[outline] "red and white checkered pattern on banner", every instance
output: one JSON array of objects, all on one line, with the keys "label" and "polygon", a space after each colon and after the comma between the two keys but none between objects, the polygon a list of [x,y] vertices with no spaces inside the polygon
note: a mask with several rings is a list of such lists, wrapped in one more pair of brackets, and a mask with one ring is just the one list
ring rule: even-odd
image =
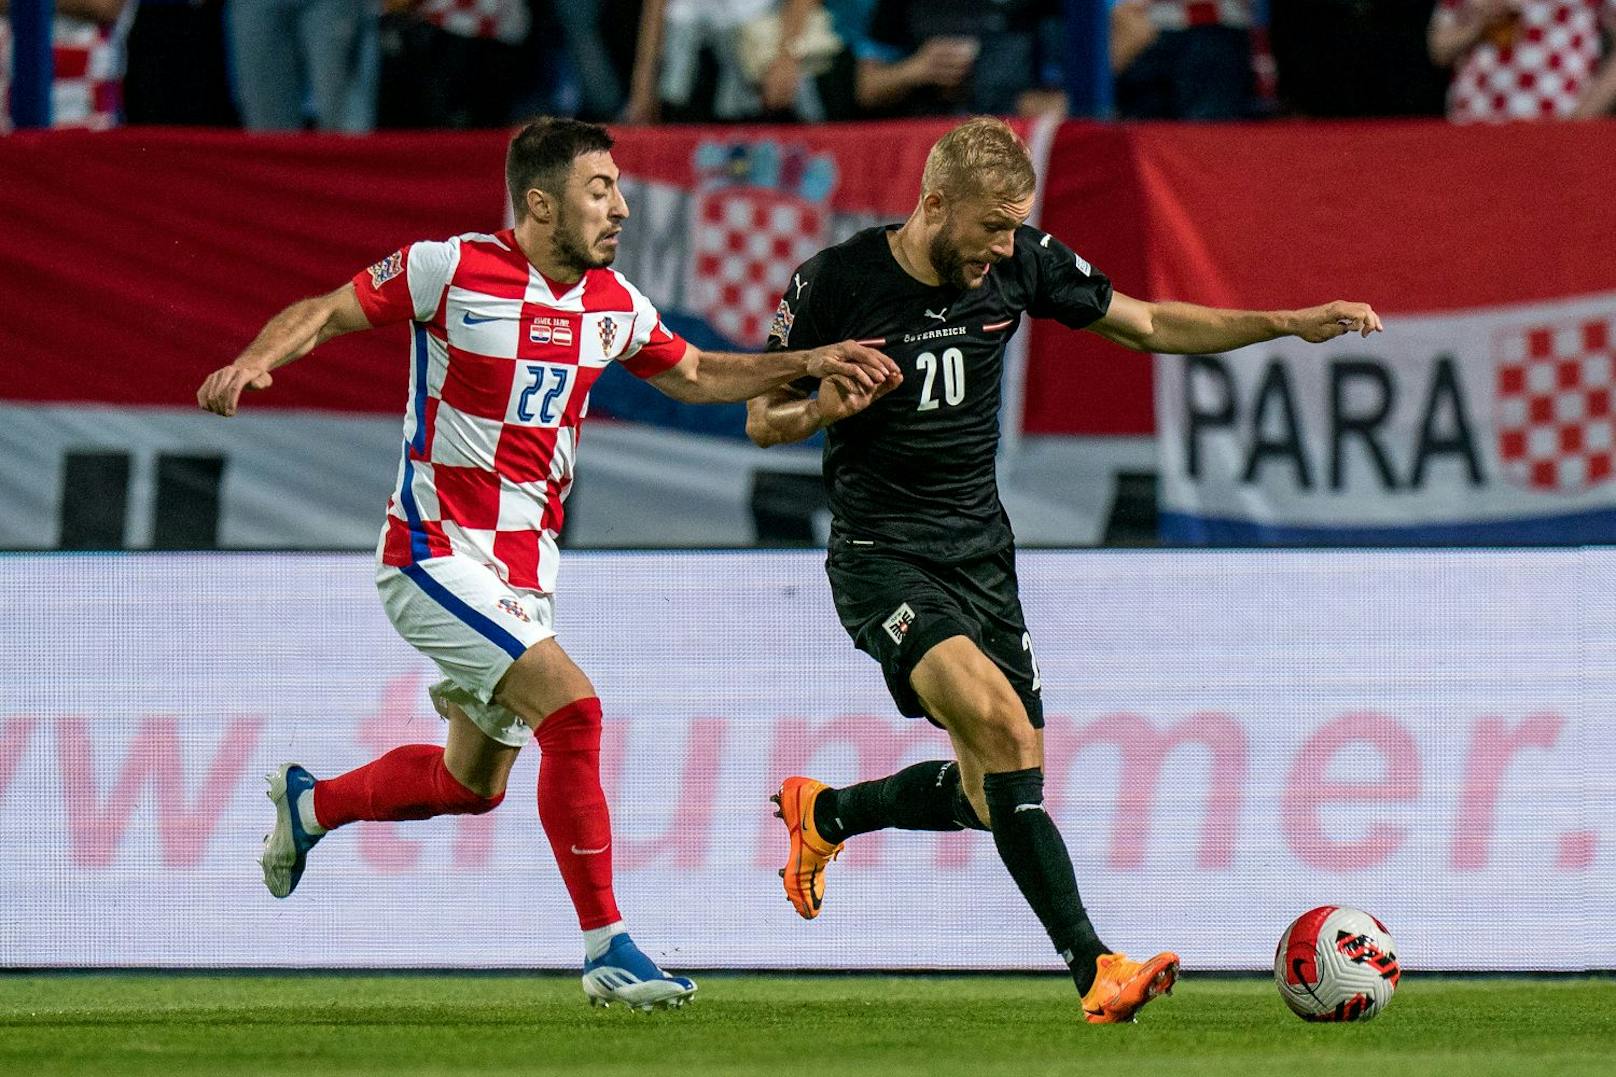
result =
[{"label": "red and white checkered pattern on banner", "polygon": [[[52,26],[52,46],[54,73],[51,102],[53,128],[103,130],[117,125],[121,115],[123,62],[122,45],[134,6],[128,3],[124,14],[116,23],[104,25],[88,20],[68,17],[55,17]],[[0,131],[10,130],[9,90],[13,48],[9,20],[0,20]]]},{"label": "red and white checkered pattern on banner", "polygon": [[820,207],[780,190],[761,187],[717,187],[698,196],[693,242],[692,306],[722,335],[739,346],[760,347],[765,343],[768,327],[793,269],[822,249],[829,215]]},{"label": "red and white checkered pattern on banner", "polygon": [[1496,408],[1499,449],[1505,475],[1521,486],[1548,491],[1573,491],[1606,482],[1616,473],[1616,346],[1616,317],[1603,317],[1501,331],[1493,337],[1497,376]]},{"label": "red and white checkered pattern on banner", "polygon": [[[1449,117],[1456,121],[1488,121],[1525,120],[1568,116],[1574,110],[1601,58],[1601,13],[1610,25],[1616,26],[1616,0],[1519,0],[1519,18],[1502,22],[1484,31],[1481,40],[1459,62],[1449,92]],[[1455,20],[1466,0],[1443,0],[1437,19]]]},{"label": "red and white checkered pattern on banner", "polygon": [[526,38],[530,24],[529,10],[523,0],[425,0],[418,9],[421,17],[450,33],[465,37],[491,39],[514,45],[521,44]]},{"label": "red and white checkered pattern on banner", "polygon": [[620,362],[637,377],[653,377],[679,363],[687,345],[661,325],[656,309],[620,273],[592,268],[576,285],[554,285],[532,267],[509,229],[496,235],[468,234],[442,242],[417,242],[356,275],[352,283],[372,325],[414,321],[410,398],[399,481],[391,498],[381,553],[384,564],[403,567],[428,558],[459,552],[489,565],[512,587],[553,593],[558,563],[556,542],[572,480],[578,438],[591,387],[610,362]]},{"label": "red and white checkered pattern on banner", "polygon": [[1161,29],[1182,29],[1195,26],[1214,25],[1237,27],[1251,26],[1250,5],[1244,0],[1151,0],[1150,15],[1153,23]]}]

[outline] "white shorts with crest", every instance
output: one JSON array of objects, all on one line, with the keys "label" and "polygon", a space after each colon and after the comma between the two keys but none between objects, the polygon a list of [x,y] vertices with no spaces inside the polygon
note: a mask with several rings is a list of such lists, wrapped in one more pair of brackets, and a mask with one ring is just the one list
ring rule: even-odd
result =
[{"label": "white shorts with crest", "polygon": [[496,687],[514,661],[530,647],[554,636],[554,596],[510,587],[490,567],[467,556],[452,555],[424,560],[402,567],[378,564],[376,581],[386,613],[400,636],[435,662],[448,680],[431,687],[431,698],[441,715],[449,702],[458,705],[484,733],[498,742],[515,747],[525,746],[531,736],[530,727],[511,711],[490,700]]}]

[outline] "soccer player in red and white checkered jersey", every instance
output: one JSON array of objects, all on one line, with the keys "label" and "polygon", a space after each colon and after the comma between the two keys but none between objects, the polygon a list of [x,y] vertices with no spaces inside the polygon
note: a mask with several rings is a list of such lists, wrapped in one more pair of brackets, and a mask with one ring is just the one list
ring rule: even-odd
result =
[{"label": "soccer player in red and white checkered jersey", "polygon": [[1602,34],[1616,34],[1616,0],[1440,0],[1432,16],[1428,38],[1429,53],[1437,65],[1456,69],[1449,89],[1448,116],[1459,123],[1596,117],[1608,113],[1616,99],[1616,51],[1602,48]]},{"label": "soccer player in red and white checkered jersey", "polygon": [[[51,27],[53,78],[51,89],[51,124],[52,128],[106,130],[121,122],[124,47],[137,5],[126,0],[57,0]],[[8,20],[0,18],[0,134],[10,130],[9,87],[14,46]],[[0,17],[9,13],[9,0],[0,0]]]},{"label": "soccer player in red and white checkered jersey", "polygon": [[286,764],[268,778],[278,819],[261,858],[266,885],[276,897],[287,897],[301,878],[307,852],[326,831],[358,820],[395,820],[489,811],[501,802],[514,757],[530,735],[541,747],[538,812],[585,934],[584,991],[594,1002],[680,1005],[696,988],[689,980],[665,975],[628,938],[613,895],[610,823],[599,777],[600,705],[591,682],[560,647],[553,629],[556,544],[590,386],[612,361],[682,402],[739,401],[805,376],[833,378],[853,392],[874,393],[900,377],[889,358],[853,343],[759,356],[702,352],[663,326],[650,302],[610,266],[627,213],[606,129],[574,120],[541,119],[511,141],[505,170],[517,222],[511,230],[408,245],[329,294],[295,303],[273,318],[234,363],[210,374],[197,392],[200,406],[223,416],[235,414],[242,390],[269,388],[273,371],[341,333],[412,321],[411,388],[399,473],[379,547],[377,582],[388,615],[404,639],[436,661],[447,677],[430,692],[448,727],[446,746],[409,744],[349,773],[318,782],[298,764]]}]

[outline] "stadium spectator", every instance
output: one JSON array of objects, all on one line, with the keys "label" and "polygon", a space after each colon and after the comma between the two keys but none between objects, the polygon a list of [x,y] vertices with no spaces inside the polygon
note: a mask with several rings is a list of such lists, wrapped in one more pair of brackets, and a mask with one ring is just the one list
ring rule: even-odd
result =
[{"label": "stadium spectator", "polygon": [[859,48],[857,98],[861,108],[871,115],[916,115],[967,112],[1013,114],[1021,110],[1023,95],[1040,89],[1039,27],[1056,9],[1048,0],[1004,0],[986,4],[973,0],[879,0],[872,14],[869,31]]},{"label": "stadium spectator", "polygon": [[228,0],[227,14],[235,93],[245,127],[252,131],[297,131],[311,125],[318,130],[362,134],[374,128],[379,67],[379,13],[373,0]]},{"label": "stadium spectator", "polygon": [[1283,112],[1295,115],[1332,117],[1441,115],[1447,76],[1431,62],[1424,38],[1437,0],[1270,0],[1268,35],[1276,71],[1278,105]]},{"label": "stadium spectator", "polygon": [[1112,65],[1116,75],[1115,107],[1119,116],[1127,119],[1216,121],[1246,118],[1253,113],[1251,14],[1247,0],[1118,0],[1112,11]]},{"label": "stadium spectator", "polygon": [[384,127],[468,129],[498,127],[510,122],[512,103],[521,85],[520,50],[528,36],[532,20],[526,0],[390,0],[384,35],[379,124]]},{"label": "stadium spectator", "polygon": [[1448,95],[1448,117],[1457,122],[1493,122],[1563,118],[1589,118],[1607,113],[1616,99],[1616,51],[1603,46],[1602,31],[1616,31],[1616,0],[1440,0],[1429,25],[1428,44],[1431,57],[1439,66],[1455,69]]},{"label": "stadium spectator", "polygon": [[[136,4],[122,0],[57,0],[51,34],[55,76],[51,89],[51,123],[52,127],[103,130],[121,122],[124,45]],[[0,133],[10,129],[10,85],[12,44],[10,35],[9,0],[0,0],[0,14],[9,17],[0,23]]]},{"label": "stadium spectator", "polygon": [[635,34],[607,34],[603,27],[639,27],[642,5],[636,0],[553,0],[554,15],[562,30],[564,48],[571,61],[578,86],[579,117],[596,121],[614,120],[620,116],[627,102],[626,87],[633,70]]},{"label": "stadium spectator", "polygon": [[234,127],[240,123],[231,98],[225,46],[224,0],[140,0],[128,38],[124,93],[125,119],[128,124],[184,125]]},{"label": "stadium spectator", "polygon": [[631,123],[736,121],[760,118],[763,108],[760,87],[746,77],[738,45],[743,26],[754,20],[778,13],[781,0],[646,0],[642,12],[630,96],[624,119]]}]

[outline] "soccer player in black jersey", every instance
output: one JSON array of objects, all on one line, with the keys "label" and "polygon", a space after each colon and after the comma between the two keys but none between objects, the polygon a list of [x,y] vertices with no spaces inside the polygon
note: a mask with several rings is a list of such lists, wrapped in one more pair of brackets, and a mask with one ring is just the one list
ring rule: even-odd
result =
[{"label": "soccer player in black jersey", "polygon": [[839,617],[857,646],[879,661],[894,700],[906,716],[925,716],[949,733],[956,759],[917,764],[886,778],[835,789],[808,778],[789,777],[775,797],[791,838],[784,890],[804,919],[819,915],[826,867],[850,837],[879,829],[989,830],[1009,872],[1071,970],[1088,1022],[1122,1022],[1175,982],[1179,958],[1169,951],[1139,963],[1104,946],[1083,907],[1065,843],[1043,806],[1043,718],[1038,669],[1017,592],[1012,531],[998,496],[995,468],[1004,351],[1023,313],[1090,330],[1131,349],[1153,353],[1217,353],[1290,334],[1317,343],[1351,332],[1378,332],[1381,320],[1365,303],[1335,302],[1299,311],[1244,312],[1128,298],[1063,242],[1024,224],[1034,205],[1035,174],[1026,147],[1006,124],[986,118],[969,120],[941,138],[928,155],[918,206],[903,225],[870,228],[816,255],[796,271],[775,315],[770,347],[804,348],[849,339],[881,349],[903,372],[873,387],[855,388],[836,379],[779,389],[749,402],[748,433],[760,446],[798,441],[826,428],[824,467],[833,517],[827,568]]}]

